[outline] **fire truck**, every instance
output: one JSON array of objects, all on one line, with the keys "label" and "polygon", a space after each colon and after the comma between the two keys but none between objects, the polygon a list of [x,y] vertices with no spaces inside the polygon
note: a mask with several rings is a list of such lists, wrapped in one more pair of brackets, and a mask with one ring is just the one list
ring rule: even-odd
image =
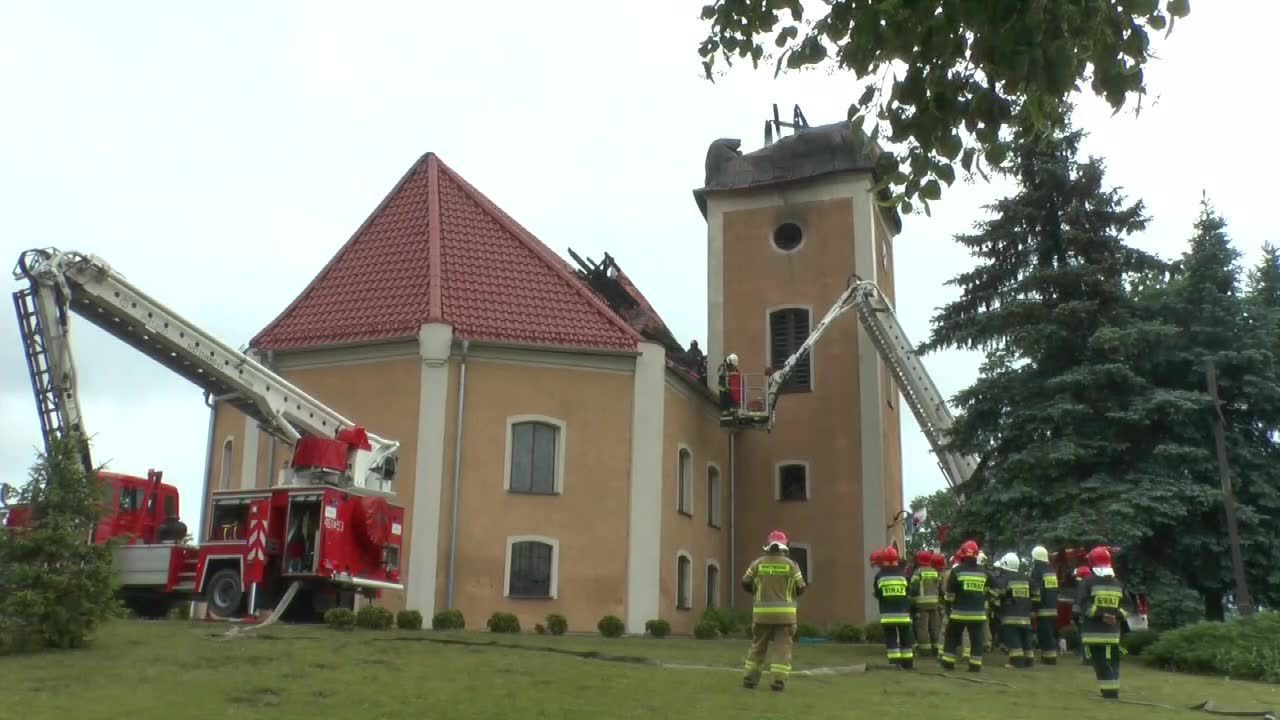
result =
[{"label": "fire truck", "polygon": [[[272,622],[289,610],[293,617],[305,617],[335,606],[353,607],[357,593],[373,599],[386,590],[403,590],[400,561],[405,510],[394,502],[394,481],[399,443],[379,437],[319,402],[247,354],[230,347],[141,291],[98,256],[49,248],[22,252],[13,276],[28,283],[13,298],[46,449],[59,437],[75,437],[82,466],[103,485],[103,511],[89,542],[116,541],[113,562],[125,604],[143,616],[163,616],[177,601],[204,601],[211,616],[221,619],[251,619],[270,608]],[[265,431],[293,448],[291,460],[270,488],[213,490],[203,537],[194,543],[179,515],[179,490],[154,469],[142,477],[98,469],[92,463],[69,338],[73,312],[204,389],[206,405],[220,400],[248,415]],[[0,492],[4,528],[19,532],[31,519],[14,488]]]},{"label": "fire truck", "polygon": [[[901,394],[931,446],[948,485],[962,502],[958,491],[977,469],[977,458],[952,451],[943,441],[955,421],[946,402],[906,335],[888,299],[875,283],[854,276],[849,285],[797,350],[777,370],[758,375],[741,374],[729,379],[729,400],[720,417],[721,427],[770,431],[775,423],[776,405],[781,389],[797,365],[839,317],[851,309],[856,312],[869,339],[897,382]],[[1087,549],[1068,549],[1051,557],[1058,570],[1061,588],[1075,589],[1074,570],[1082,562]],[[1149,609],[1148,596],[1130,591],[1126,599],[1127,627],[1134,630],[1146,628]],[[1059,603],[1059,626],[1071,623],[1071,601]],[[1114,557],[1121,554],[1119,548],[1112,548]]]}]

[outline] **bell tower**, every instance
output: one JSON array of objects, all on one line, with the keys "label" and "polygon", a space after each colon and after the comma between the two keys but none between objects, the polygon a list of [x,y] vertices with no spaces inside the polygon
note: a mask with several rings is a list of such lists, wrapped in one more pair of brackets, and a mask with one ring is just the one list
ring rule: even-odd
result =
[{"label": "bell tower", "polygon": [[[715,140],[707,151],[705,184],[693,194],[707,222],[708,314],[708,362],[711,369],[735,353],[748,398],[770,368],[778,368],[798,348],[855,276],[875,281],[892,303],[894,296],[893,236],[901,229],[896,214],[875,204],[873,160],[845,122],[809,127],[797,107],[793,124],[778,121],[776,108],[762,148],[743,154],[736,139]],[[902,506],[899,398],[890,374],[852,312],[839,319],[799,364],[779,394],[773,430],[733,429],[734,538],[736,573],[758,554],[769,531],[780,528],[790,536],[792,557],[802,566],[811,587],[800,603],[801,622],[823,625],[876,619],[870,586],[875,570],[869,566],[868,555],[901,535],[890,527]],[[782,127],[793,128],[794,134],[773,140]],[[717,391],[717,372],[708,372],[708,383]],[[750,603],[739,593],[738,607]]]}]

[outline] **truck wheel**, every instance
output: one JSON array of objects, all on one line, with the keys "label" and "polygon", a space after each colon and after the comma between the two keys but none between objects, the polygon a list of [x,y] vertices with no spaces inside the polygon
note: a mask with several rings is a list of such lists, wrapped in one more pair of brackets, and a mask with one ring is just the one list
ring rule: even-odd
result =
[{"label": "truck wheel", "polygon": [[205,591],[205,598],[209,614],[219,618],[229,618],[237,614],[243,597],[243,591],[239,571],[230,568],[217,571],[207,583]]}]

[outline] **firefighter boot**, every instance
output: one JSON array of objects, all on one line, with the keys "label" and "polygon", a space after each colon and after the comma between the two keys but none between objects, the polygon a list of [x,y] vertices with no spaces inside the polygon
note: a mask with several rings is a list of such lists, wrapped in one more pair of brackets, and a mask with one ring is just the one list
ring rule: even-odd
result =
[{"label": "firefighter boot", "polygon": [[785,685],[784,681],[780,680],[774,680],[771,684],[771,690],[775,692],[781,692],[785,690]]}]

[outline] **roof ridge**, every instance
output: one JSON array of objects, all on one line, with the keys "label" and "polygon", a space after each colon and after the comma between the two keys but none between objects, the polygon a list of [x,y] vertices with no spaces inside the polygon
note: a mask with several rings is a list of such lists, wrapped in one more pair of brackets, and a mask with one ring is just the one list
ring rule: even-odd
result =
[{"label": "roof ridge", "polygon": [[[248,344],[253,347],[295,309],[295,308],[320,282],[373,221],[425,162],[430,167],[430,160],[436,156],[433,152],[427,152],[415,161],[360,225],[304,288],[278,315],[252,337]],[[429,268],[429,272],[438,272],[438,270],[433,270]],[[428,193],[433,192],[429,186]]]},{"label": "roof ridge", "polygon": [[440,197],[438,168],[441,160],[433,153],[429,152],[425,155],[428,177],[427,185],[428,199],[428,288],[429,292],[428,309],[428,321],[440,322],[443,318],[441,252],[442,238],[440,222]]},{"label": "roof ridge", "polygon": [[572,288],[606,318],[636,342],[647,341],[644,337],[607,305],[570,270],[565,262],[540,240],[511,217],[479,190],[473,186],[437,156],[435,162],[460,188],[504,229],[509,232],[527,247],[553,271],[569,283]]}]

